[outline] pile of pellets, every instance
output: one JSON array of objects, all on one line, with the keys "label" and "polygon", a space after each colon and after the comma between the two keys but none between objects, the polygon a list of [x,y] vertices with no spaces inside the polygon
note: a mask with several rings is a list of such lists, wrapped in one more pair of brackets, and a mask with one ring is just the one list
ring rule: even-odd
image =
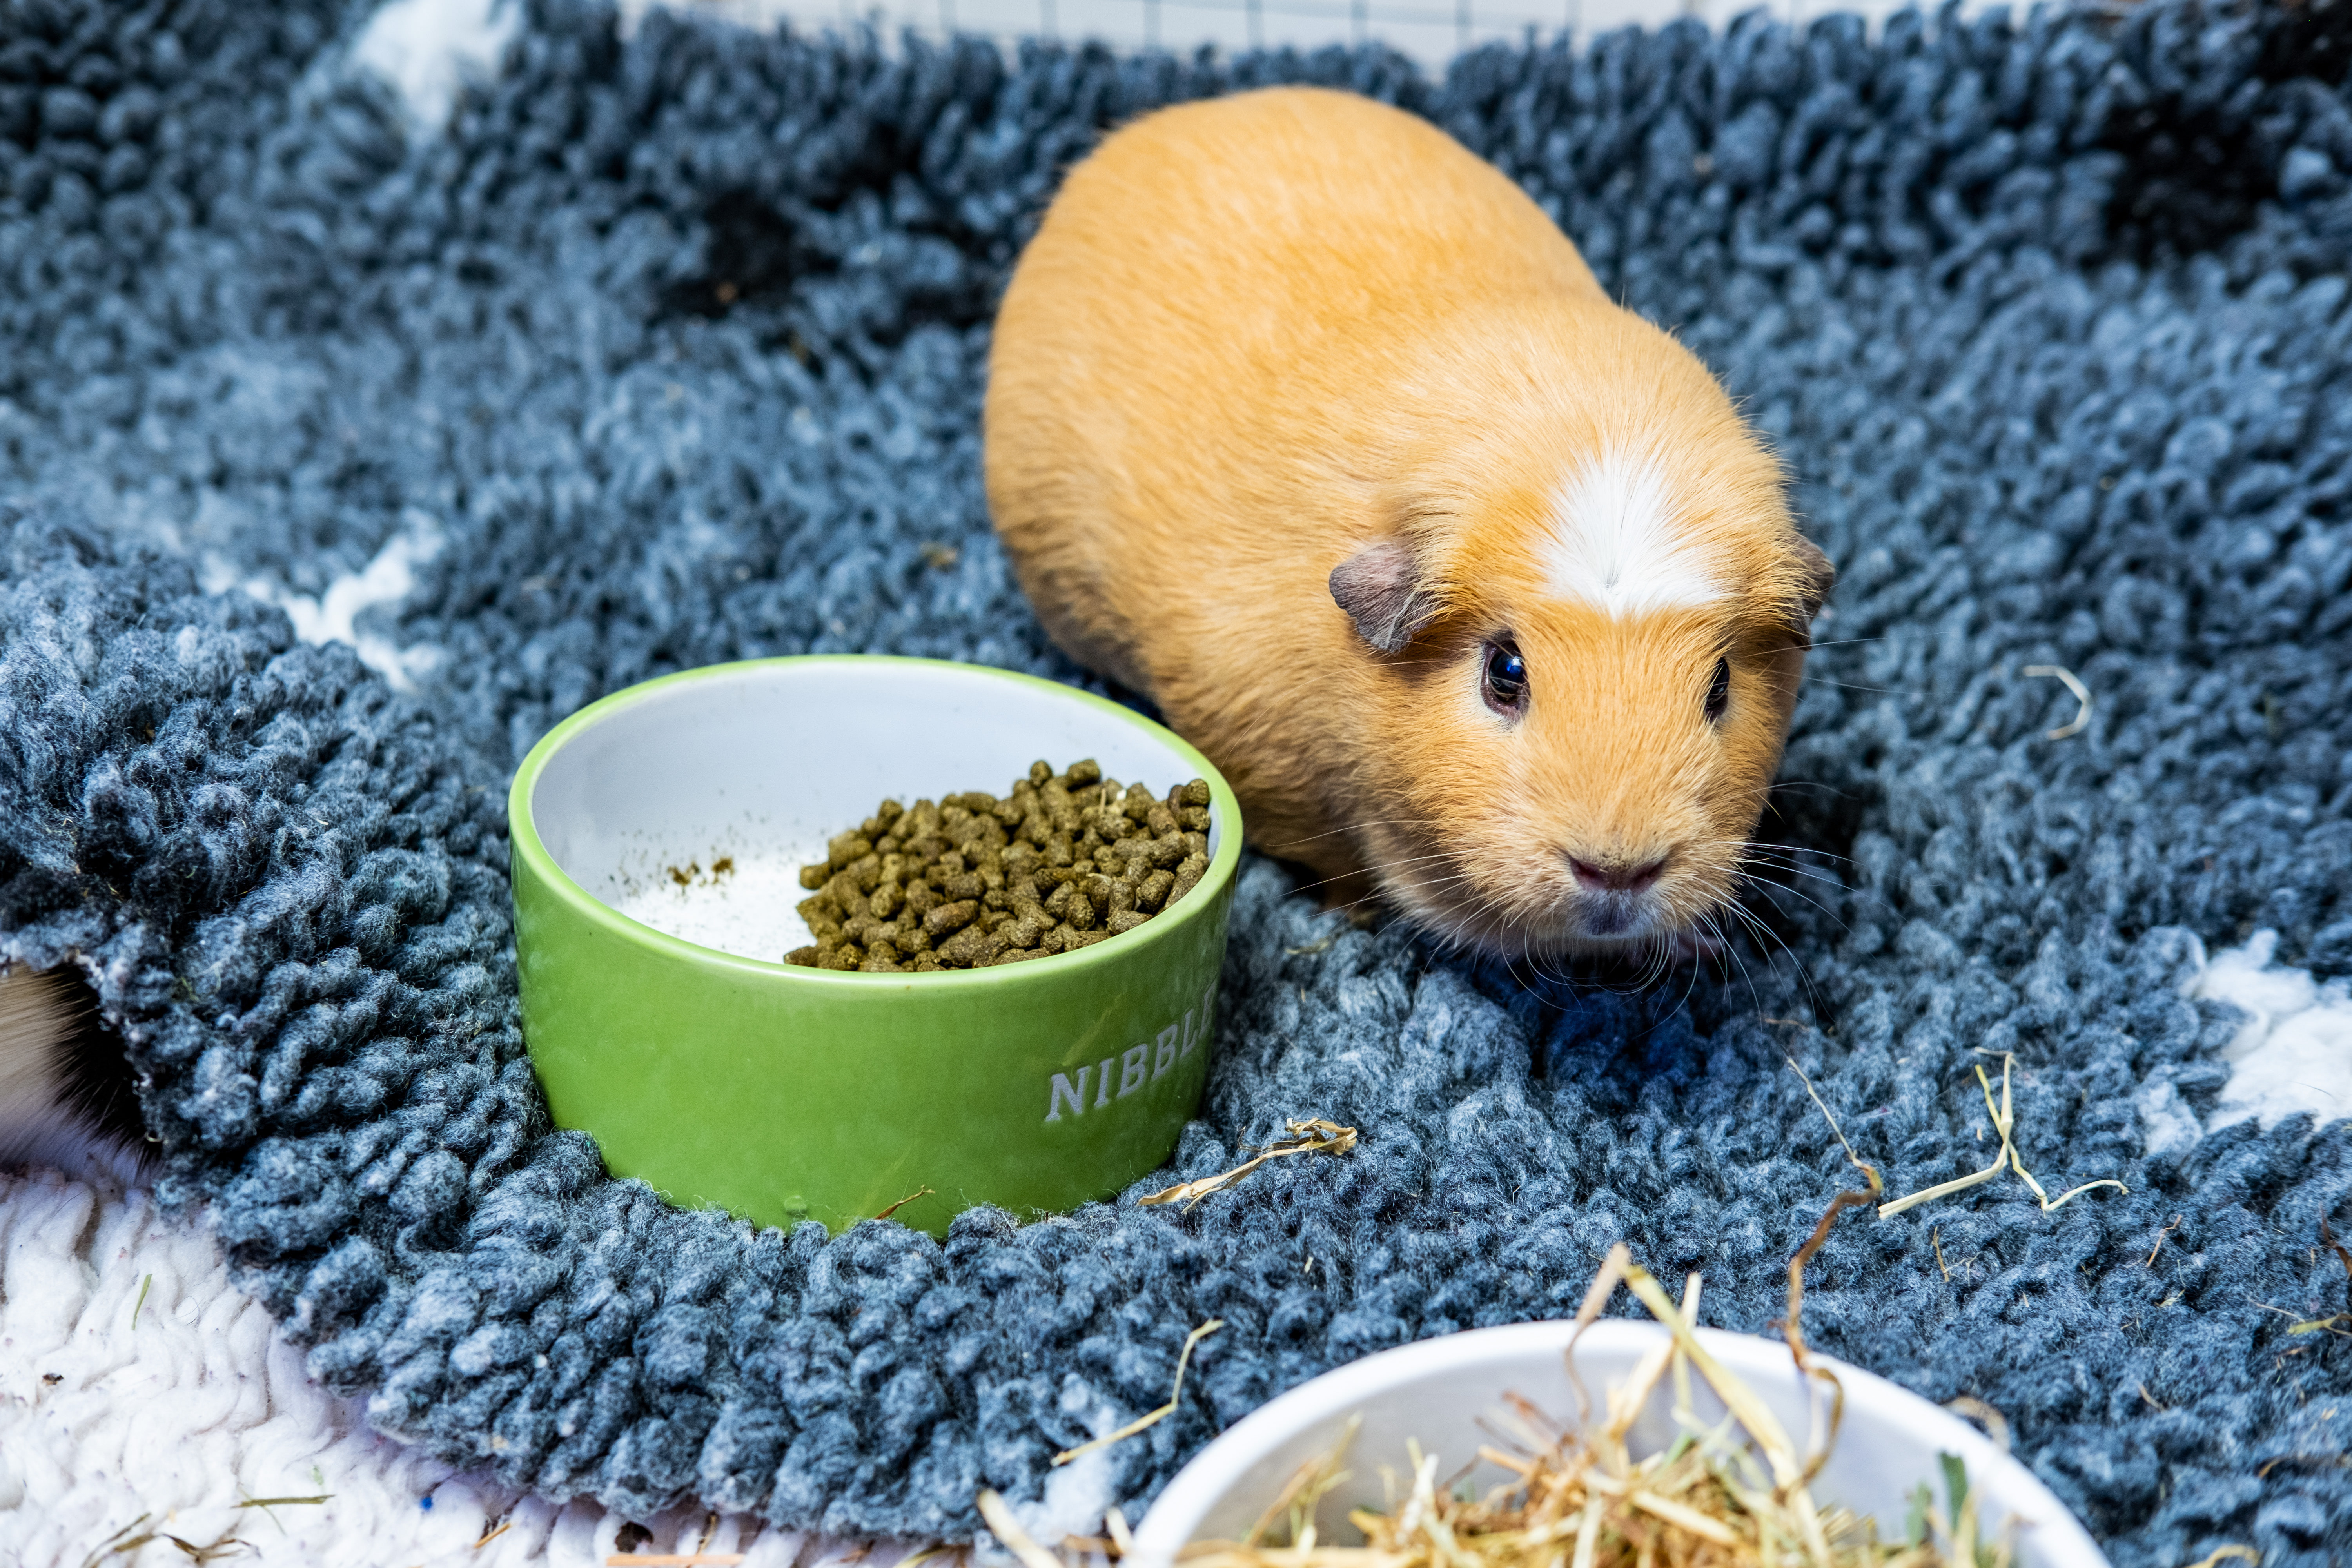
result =
[{"label": "pile of pellets", "polygon": [[786,963],[861,973],[923,972],[1013,963],[1071,952],[1133,929],[1183,899],[1208,869],[1209,786],[1196,778],[1158,797],[1141,784],[1120,786],[1090,760],[1075,763],[1060,775],[1041,760],[1003,798],[977,791],[904,806],[887,799],[859,827],[829,841],[827,859],[801,869],[802,885],[817,890],[796,907],[816,942],[786,954]]}]

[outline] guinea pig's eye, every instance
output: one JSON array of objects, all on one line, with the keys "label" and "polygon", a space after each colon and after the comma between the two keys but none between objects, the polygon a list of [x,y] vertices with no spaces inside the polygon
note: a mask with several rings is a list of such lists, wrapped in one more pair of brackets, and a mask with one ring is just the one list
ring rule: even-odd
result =
[{"label": "guinea pig's eye", "polygon": [[1502,716],[1515,718],[1524,711],[1527,701],[1528,676],[1525,659],[1508,639],[1487,644],[1482,679],[1482,694],[1488,706]]},{"label": "guinea pig's eye", "polygon": [[1718,658],[1705,700],[1706,716],[1710,723],[1720,722],[1727,708],[1730,690],[1730,674],[1727,659]]}]

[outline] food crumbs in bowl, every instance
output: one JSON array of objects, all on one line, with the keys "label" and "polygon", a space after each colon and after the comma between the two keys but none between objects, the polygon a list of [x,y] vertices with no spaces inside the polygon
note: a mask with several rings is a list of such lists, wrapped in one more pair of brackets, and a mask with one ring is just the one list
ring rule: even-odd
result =
[{"label": "food crumbs in bowl", "polygon": [[813,893],[797,907],[816,942],[786,953],[786,963],[861,973],[930,972],[1018,962],[1073,951],[1132,929],[1178,903],[1208,869],[1209,785],[1196,778],[1157,796],[1142,784],[1120,785],[1089,759],[1057,773],[1041,760],[1002,797],[979,790],[908,806],[886,798],[868,819],[829,841],[825,859],[802,868],[800,883]]}]

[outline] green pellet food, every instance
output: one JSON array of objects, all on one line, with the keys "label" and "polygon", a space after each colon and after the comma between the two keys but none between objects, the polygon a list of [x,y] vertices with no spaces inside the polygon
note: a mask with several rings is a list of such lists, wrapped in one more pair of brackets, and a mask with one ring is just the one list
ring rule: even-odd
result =
[{"label": "green pellet food", "polygon": [[917,801],[911,808],[886,798],[868,819],[829,841],[825,859],[803,868],[799,879],[813,894],[796,906],[815,941],[784,955],[786,963],[862,973],[925,972],[1014,963],[1076,950],[1132,929],[1181,900],[1207,871],[1211,791],[1197,778],[1156,795],[1142,784],[1119,784],[1088,759],[1057,773],[1041,760],[1002,797],[980,791]]}]

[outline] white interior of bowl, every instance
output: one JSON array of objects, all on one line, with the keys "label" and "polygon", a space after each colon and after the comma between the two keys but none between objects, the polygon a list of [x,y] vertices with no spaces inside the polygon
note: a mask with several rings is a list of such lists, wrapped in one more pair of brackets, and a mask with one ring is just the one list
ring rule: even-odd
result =
[{"label": "white interior of bowl", "polygon": [[[1141,782],[1159,794],[1196,775],[1197,768],[1136,717],[1098,706],[1073,690],[1014,679],[980,667],[849,658],[730,668],[660,687],[603,714],[550,757],[530,793],[533,825],[555,863],[593,897],[627,916],[696,944],[772,963],[810,938],[793,906],[808,895],[797,881],[800,866],[822,858],[828,838],[858,826],[886,796],[903,803],[982,788],[1002,795],[1035,759],[1060,768],[1089,756],[1120,784]],[[1212,821],[1213,855],[1223,825]]]},{"label": "white interior of bowl", "polygon": [[[1135,1534],[1134,1568],[1165,1568],[1190,1541],[1245,1536],[1303,1462],[1332,1452],[1352,1415],[1363,1420],[1346,1454],[1350,1479],[1325,1499],[1317,1521],[1325,1541],[1351,1544],[1360,1538],[1345,1518],[1349,1508],[1387,1509],[1381,1469],[1409,1479],[1408,1440],[1439,1456],[1438,1474],[1449,1477],[1513,1426],[1505,1396],[1522,1395],[1564,1427],[1575,1426],[1579,1406],[1563,1356],[1573,1325],[1549,1321],[1449,1334],[1363,1359],[1303,1384],[1238,1422],[1197,1456],[1160,1494]],[[1837,1372],[1845,1394],[1844,1415],[1830,1458],[1810,1489],[1818,1503],[1842,1505],[1876,1519],[1882,1539],[1902,1538],[1911,1494],[1924,1480],[1945,1506],[1938,1453],[1953,1453],[1966,1464],[1982,1529],[1994,1531],[2013,1521],[2024,1568],[2104,1568],[2104,1559],[2088,1534],[2026,1468],[1958,1418],[1878,1377],[1821,1357]],[[1753,1390],[1800,1445],[1811,1442],[1825,1412],[1810,1397],[1781,1342],[1701,1329],[1707,1352]],[[1657,1323],[1612,1320],[1596,1323],[1577,1346],[1577,1367],[1597,1411],[1609,1386],[1622,1383],[1666,1333]],[[1671,1380],[1663,1383],[1629,1438],[1637,1458],[1658,1450],[1677,1434],[1669,1414]],[[1724,1406],[1695,1374],[1693,1409],[1706,1422],[1720,1420]],[[1513,1478],[1487,1461],[1464,1477],[1481,1491]]]}]

